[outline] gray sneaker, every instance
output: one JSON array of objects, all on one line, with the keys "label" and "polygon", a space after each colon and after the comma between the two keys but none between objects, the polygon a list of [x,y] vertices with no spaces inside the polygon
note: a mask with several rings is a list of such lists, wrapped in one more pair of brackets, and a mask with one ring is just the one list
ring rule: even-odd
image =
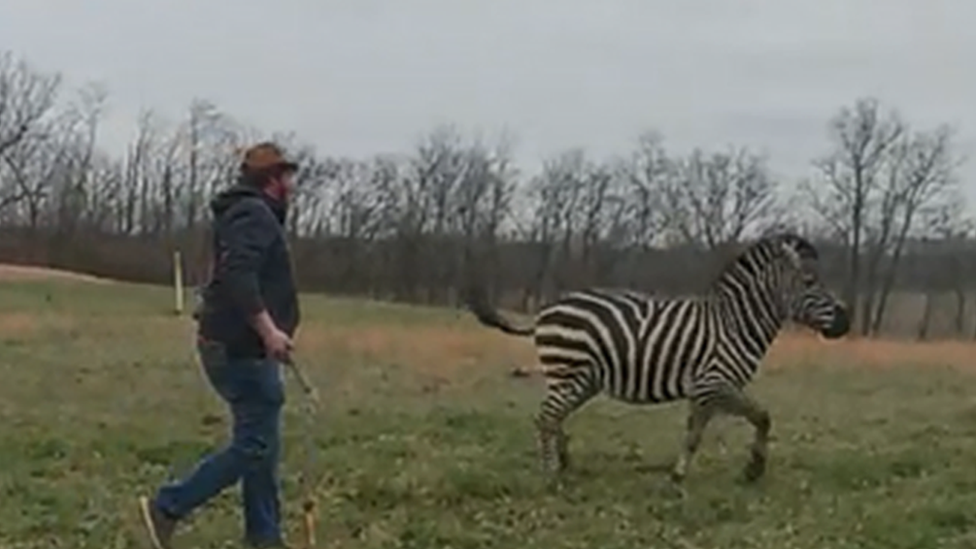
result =
[{"label": "gray sneaker", "polygon": [[150,542],[152,545],[153,549],[172,549],[171,540],[174,533],[177,521],[167,516],[161,511],[145,496],[139,496],[139,502],[140,514]]}]

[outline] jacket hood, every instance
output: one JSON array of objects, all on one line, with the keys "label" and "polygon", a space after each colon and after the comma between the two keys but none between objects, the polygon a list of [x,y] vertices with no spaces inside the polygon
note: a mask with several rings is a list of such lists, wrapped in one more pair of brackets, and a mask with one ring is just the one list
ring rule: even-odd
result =
[{"label": "jacket hood", "polygon": [[281,223],[284,223],[287,209],[286,205],[270,196],[257,187],[239,181],[230,187],[218,193],[210,202],[210,209],[215,217],[219,216],[237,202],[245,198],[259,198],[267,204]]}]

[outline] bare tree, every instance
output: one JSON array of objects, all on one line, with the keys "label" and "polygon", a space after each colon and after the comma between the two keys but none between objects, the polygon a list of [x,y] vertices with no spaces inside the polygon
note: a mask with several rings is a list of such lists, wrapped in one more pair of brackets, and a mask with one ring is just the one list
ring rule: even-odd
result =
[{"label": "bare tree", "polygon": [[144,233],[147,228],[150,197],[153,190],[151,157],[155,152],[162,138],[156,115],[150,110],[142,110],[137,121],[136,135],[133,141],[127,148],[124,167],[126,194],[122,230],[124,234]]},{"label": "bare tree", "polygon": [[[573,265],[574,257],[578,258],[583,248],[583,234],[586,221],[593,214],[586,203],[586,188],[593,179],[596,165],[588,159],[582,149],[571,149],[545,160],[541,174],[531,181],[530,195],[536,205],[533,227],[533,238],[538,244],[538,262],[531,291],[536,299],[543,299],[581,282],[575,272]],[[598,187],[597,191],[602,193],[604,189]]]},{"label": "bare tree", "polygon": [[[880,330],[888,298],[893,288],[907,238],[921,215],[932,209],[945,213],[947,203],[958,202],[958,196],[951,192],[956,181],[954,172],[960,163],[953,153],[952,139],[953,133],[947,126],[941,126],[930,132],[916,132],[910,136],[907,132],[890,150],[890,160],[886,164],[886,184],[882,192],[878,235],[872,239],[875,243],[873,253],[869,256],[868,291],[865,302],[866,319],[872,310],[871,305],[875,300],[874,291],[877,286],[877,277],[881,277],[878,301],[870,328],[870,333],[875,336]],[[889,257],[886,272],[877,273],[881,254]],[[945,222],[954,220],[950,216]],[[869,332],[862,327],[862,333]]]},{"label": "bare tree", "polygon": [[51,187],[57,175],[63,172],[65,158],[68,151],[67,140],[71,135],[61,129],[56,121],[48,121],[41,127],[34,129],[35,134],[19,141],[0,154],[0,176],[6,183],[0,192],[0,212],[5,213],[5,208],[9,206],[19,210],[16,214],[7,218],[9,223],[19,226],[26,226],[33,234],[39,227],[45,201],[50,197]]},{"label": "bare tree", "polygon": [[803,187],[815,212],[831,226],[848,248],[848,274],[845,286],[845,299],[855,305],[862,335],[877,334],[881,329],[889,297],[894,286],[906,242],[920,214],[937,203],[955,183],[954,173],[959,163],[952,150],[952,132],[944,125],[928,132],[915,132],[893,111],[883,116],[876,100],[860,99],[853,109],[843,109],[831,123],[831,137],[836,150],[816,163],[820,176],[815,182],[807,181]]},{"label": "bare tree", "polygon": [[0,80],[0,138],[7,143],[0,152],[0,260],[44,260],[84,269],[95,267],[144,280],[161,281],[170,274],[170,250],[178,245],[189,259],[202,243],[209,197],[234,178],[242,144],[271,138],[300,159],[299,189],[286,225],[304,288],[444,304],[454,303],[457,289],[477,274],[497,299],[522,295],[522,308],[564,289],[586,285],[622,285],[665,293],[683,293],[700,287],[710,270],[704,265],[753,235],[789,227],[819,241],[825,279],[842,287],[857,309],[860,332],[874,335],[890,324],[885,316],[906,316],[897,297],[904,291],[925,292],[928,305],[918,333],[931,338],[940,324],[939,296],[954,294],[956,305],[949,313],[956,333],[970,329],[966,299],[976,258],[971,234],[960,219],[955,172],[959,162],[948,127],[913,132],[894,112],[883,112],[874,99],[861,99],[837,114],[829,125],[833,151],[816,161],[816,174],[799,189],[819,216],[805,220],[771,175],[764,155],[742,148],[674,154],[666,150],[662,136],[646,131],[627,155],[596,158],[577,148],[546,158],[540,172],[524,177],[515,165],[511,141],[489,144],[444,125],[426,133],[408,154],[379,154],[358,158],[328,157],[292,133],[268,133],[242,125],[211,102],[197,99],[171,124],[147,109],[140,115],[133,140],[121,151],[106,150],[98,141],[100,124],[107,103],[103,89],[90,88],[67,104],[56,104],[60,79],[38,73],[7,55]]},{"label": "bare tree", "polygon": [[646,132],[639,137],[637,150],[618,167],[625,182],[626,189],[624,195],[627,206],[626,211],[630,221],[630,227],[628,244],[644,251],[657,242],[674,213],[670,214],[666,211],[664,192],[673,185],[672,181],[675,176],[673,164],[664,148],[661,136],[655,132]]},{"label": "bare tree", "polygon": [[766,157],[751,152],[743,147],[726,152],[706,153],[699,149],[694,150],[687,158],[674,160],[674,176],[660,179],[664,184],[662,191],[669,216],[669,225],[681,234],[687,242],[699,244],[709,249],[715,249],[724,244],[739,241],[746,232],[762,221],[767,220],[774,212],[777,184],[768,173]]},{"label": "bare tree", "polygon": [[497,268],[498,253],[497,246],[500,226],[509,212],[514,193],[516,173],[512,167],[510,143],[504,139],[491,150],[478,141],[467,147],[464,153],[465,168],[458,181],[451,201],[455,212],[452,232],[457,235],[455,261],[448,300],[453,304],[457,303],[457,289],[464,287],[478,271],[491,271],[486,277],[490,280],[489,291],[495,291],[500,274]]},{"label": "bare tree", "polygon": [[880,185],[881,174],[886,162],[890,160],[889,152],[905,132],[905,126],[896,112],[882,114],[878,101],[872,98],[861,98],[856,101],[853,107],[844,107],[829,123],[829,137],[835,150],[813,163],[819,173],[816,179],[804,182],[803,187],[815,212],[825,221],[831,225],[849,248],[848,259],[848,276],[844,296],[848,303],[857,304],[860,299],[862,246],[868,209]]},{"label": "bare tree", "polygon": [[37,200],[37,194],[33,188],[33,182],[36,178],[28,177],[28,171],[34,169],[33,161],[42,146],[40,142],[50,137],[50,117],[59,91],[61,79],[59,75],[41,73],[30,66],[26,61],[17,59],[9,52],[0,52],[0,211],[23,200]]},{"label": "bare tree", "polygon": [[[233,174],[239,161],[238,151],[245,142],[246,130],[231,117],[220,111],[212,102],[198,98],[191,101],[187,121],[177,129],[176,139],[179,143],[179,150],[185,161],[180,170],[183,182],[181,196],[185,202],[184,223],[187,230],[192,234],[197,228],[199,220],[206,217],[206,197],[214,194],[219,186],[233,179]],[[274,136],[289,144],[294,143],[294,136]]]},{"label": "bare tree", "polygon": [[97,132],[106,104],[106,91],[100,86],[92,84],[79,91],[76,99],[69,104],[59,125],[65,136],[60,145],[63,149],[58,172],[52,176],[50,188],[53,212],[53,222],[59,246],[65,244],[79,233],[86,221],[98,216],[95,210],[104,206],[98,202],[94,186],[97,182],[92,176],[93,163],[100,152],[97,148]]},{"label": "bare tree", "polygon": [[15,58],[11,52],[0,52],[0,154],[30,135],[31,131],[36,128],[51,111],[54,106],[61,83],[60,75],[43,73],[36,70],[24,60]]},{"label": "bare tree", "polygon": [[918,323],[916,335],[917,339],[924,340],[929,338],[936,296],[950,288],[955,300],[955,312],[953,316],[953,326],[956,336],[962,336],[964,329],[966,310],[966,280],[973,270],[965,259],[966,241],[972,236],[974,227],[973,221],[965,216],[963,202],[958,200],[948,200],[936,207],[930,209],[922,214],[921,226],[918,232],[922,242],[928,250],[938,251],[938,258],[945,258],[932,268],[923,270],[925,281],[923,311]]}]

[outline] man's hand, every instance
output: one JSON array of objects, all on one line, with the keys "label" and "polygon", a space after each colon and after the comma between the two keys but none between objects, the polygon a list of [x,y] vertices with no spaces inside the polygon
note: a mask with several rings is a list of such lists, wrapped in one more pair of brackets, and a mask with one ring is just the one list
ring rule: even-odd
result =
[{"label": "man's hand", "polygon": [[265,349],[270,357],[282,362],[288,362],[293,348],[293,343],[290,337],[276,326],[266,310],[263,310],[252,318],[252,323],[262,339]]},{"label": "man's hand", "polygon": [[291,353],[293,349],[293,343],[290,337],[281,330],[275,328],[266,336],[262,336],[265,348],[270,356],[281,362],[289,362]]}]

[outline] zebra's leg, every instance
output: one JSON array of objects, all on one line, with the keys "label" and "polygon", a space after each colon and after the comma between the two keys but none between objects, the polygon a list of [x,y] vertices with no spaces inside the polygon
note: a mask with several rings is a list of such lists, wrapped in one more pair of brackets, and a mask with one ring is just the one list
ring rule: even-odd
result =
[{"label": "zebra's leg", "polygon": [[568,438],[563,429],[563,423],[568,416],[592,398],[597,391],[589,375],[575,375],[571,377],[549,380],[546,396],[535,419],[541,462],[544,472],[551,474],[558,474],[567,467],[569,458],[568,449]]},{"label": "zebra's leg", "polygon": [[570,459],[568,449],[569,436],[564,429],[560,429],[555,439],[555,444],[557,463],[559,470],[564,470],[570,467]]},{"label": "zebra's leg", "polygon": [[679,485],[686,476],[688,467],[696,452],[701,442],[705,428],[716,412],[711,402],[702,402],[694,400],[689,400],[689,414],[687,420],[685,438],[677,460],[671,472],[671,480]]},{"label": "zebra's leg", "polygon": [[748,482],[754,482],[765,474],[768,454],[768,443],[771,426],[771,418],[769,412],[753,398],[739,389],[727,388],[718,401],[726,413],[745,418],[755,429],[754,439],[750,451],[750,459],[743,472],[744,479]]}]

